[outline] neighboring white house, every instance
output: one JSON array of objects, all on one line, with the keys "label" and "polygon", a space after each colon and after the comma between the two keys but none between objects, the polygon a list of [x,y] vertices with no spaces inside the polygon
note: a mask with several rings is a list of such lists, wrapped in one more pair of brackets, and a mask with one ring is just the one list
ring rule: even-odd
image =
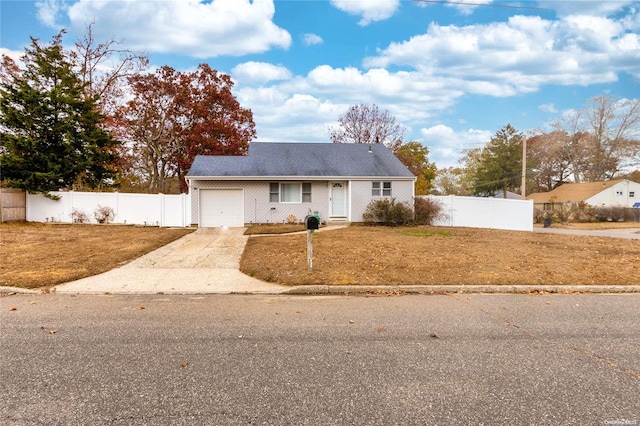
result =
[{"label": "neighboring white house", "polygon": [[374,199],[391,198],[413,205],[415,176],[382,144],[283,143],[252,142],[247,156],[197,156],[186,178],[190,187],[192,223],[202,227],[232,226],[237,227],[252,223],[283,223],[294,217],[300,222],[308,214],[318,215],[322,221],[339,221],[360,222],[367,205]]},{"label": "neighboring white house", "polygon": [[612,207],[634,207],[634,204],[640,202],[640,184],[626,179],[620,179],[601,182],[577,183],[566,183],[548,192],[530,194],[526,199],[533,200],[535,204],[542,204],[547,205],[557,203],[578,203],[583,202],[595,207],[599,206]]}]

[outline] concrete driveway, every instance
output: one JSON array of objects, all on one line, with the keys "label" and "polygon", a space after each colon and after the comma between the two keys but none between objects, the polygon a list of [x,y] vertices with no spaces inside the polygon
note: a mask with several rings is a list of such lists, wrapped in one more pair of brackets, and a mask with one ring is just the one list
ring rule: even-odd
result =
[{"label": "concrete driveway", "polygon": [[248,238],[243,233],[245,228],[200,228],[192,233],[116,269],[94,276],[56,286],[53,290],[58,293],[110,294],[158,294],[249,293],[279,293],[287,289],[283,286],[267,283],[247,276],[239,271],[239,262]]}]

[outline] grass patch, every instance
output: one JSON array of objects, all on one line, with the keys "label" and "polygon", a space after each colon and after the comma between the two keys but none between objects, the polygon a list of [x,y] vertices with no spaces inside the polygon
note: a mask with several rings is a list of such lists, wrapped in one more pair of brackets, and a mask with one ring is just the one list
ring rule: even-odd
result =
[{"label": "grass patch", "polygon": [[0,285],[27,288],[49,287],[58,284],[102,273],[122,265],[193,231],[195,229],[146,227],[118,225],[78,225],[27,223],[0,223],[0,249],[2,253],[2,260],[0,264]]},{"label": "grass patch", "polygon": [[443,230],[436,229],[436,230],[432,229],[416,228],[409,228],[407,229],[403,229],[398,232],[404,235],[412,236],[417,237],[433,237],[435,236],[448,237],[452,235],[450,232]]},{"label": "grass patch", "polygon": [[[254,277],[287,285],[315,284],[336,285],[421,285],[458,284],[561,285],[580,284],[623,285],[640,284],[640,240],[465,228],[409,227],[374,227],[353,226],[342,229],[318,233],[313,239],[314,273],[307,272],[306,235],[290,235],[255,237],[249,240],[241,261],[241,270]],[[449,234],[439,236],[440,231]]]},{"label": "grass patch", "polygon": [[[257,225],[251,225],[245,230],[244,235],[251,235],[266,234],[270,235],[279,234],[284,234],[303,231],[307,231],[305,225],[301,224],[259,224]],[[320,225],[320,228],[324,227],[324,225]]]}]

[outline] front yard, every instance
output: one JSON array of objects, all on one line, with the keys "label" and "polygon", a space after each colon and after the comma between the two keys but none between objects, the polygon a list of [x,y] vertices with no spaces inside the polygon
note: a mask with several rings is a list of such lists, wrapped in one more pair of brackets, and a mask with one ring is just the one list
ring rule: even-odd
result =
[{"label": "front yard", "polygon": [[244,273],[266,281],[290,285],[308,284],[351,285],[365,284],[369,285],[490,284],[530,285],[535,284],[559,285],[564,284],[640,284],[640,240],[592,237],[464,228],[404,227],[396,228],[353,226],[345,229],[318,233],[313,238],[313,273],[307,272],[306,235],[291,235],[256,237],[250,239],[241,262],[241,269]]},{"label": "front yard", "polygon": [[[396,228],[353,226],[343,229],[317,233],[314,237],[314,273],[307,272],[306,235],[282,235],[250,237],[241,262],[241,271],[266,281],[289,285],[310,284],[379,284],[383,285],[448,284],[640,284],[640,240],[633,240],[464,228],[400,227]],[[195,230],[115,225],[78,225],[14,223],[0,225],[0,286],[14,286],[28,288],[47,287],[108,271]],[[300,229],[278,226],[268,232],[296,231]],[[247,233],[263,233],[266,229],[252,228]]]},{"label": "front yard", "polygon": [[181,229],[116,225],[74,225],[31,223],[0,223],[0,286],[12,286],[26,288],[46,287],[102,273],[128,262],[193,231],[193,229]]}]

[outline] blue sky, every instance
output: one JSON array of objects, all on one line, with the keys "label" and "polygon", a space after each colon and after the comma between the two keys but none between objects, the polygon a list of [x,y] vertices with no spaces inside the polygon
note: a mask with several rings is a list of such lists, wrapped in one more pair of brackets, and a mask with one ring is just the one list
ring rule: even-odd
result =
[{"label": "blue sky", "polygon": [[525,133],[544,127],[567,111],[583,107],[590,98],[604,93],[628,99],[640,99],[640,1],[507,1],[473,0],[488,6],[470,6],[402,0],[165,0],[64,0],[1,0],[1,53],[18,58],[32,35],[46,42],[63,27],[69,31],[64,42],[70,45],[83,35],[86,24],[93,22],[97,40],[119,39],[128,48],[148,54],[152,68],[167,65],[185,72],[204,62],[234,78],[234,93],[243,107],[252,109],[257,132],[257,141],[328,142],[328,126],[336,126],[338,117],[354,104],[375,104],[391,113],[407,130],[405,140],[419,140],[430,150],[430,157],[440,168],[455,165],[463,149],[480,146],[508,122]]}]

